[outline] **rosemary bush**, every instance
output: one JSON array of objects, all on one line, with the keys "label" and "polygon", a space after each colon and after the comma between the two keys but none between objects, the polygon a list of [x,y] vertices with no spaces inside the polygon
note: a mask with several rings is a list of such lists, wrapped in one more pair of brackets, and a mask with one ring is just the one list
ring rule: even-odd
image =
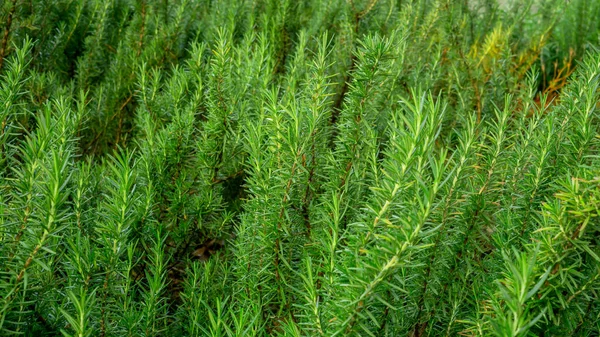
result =
[{"label": "rosemary bush", "polygon": [[254,0],[232,1],[184,0],[5,0],[0,6],[0,221],[0,335],[69,336],[599,336],[600,327],[600,2],[591,0],[497,1],[411,0]]}]

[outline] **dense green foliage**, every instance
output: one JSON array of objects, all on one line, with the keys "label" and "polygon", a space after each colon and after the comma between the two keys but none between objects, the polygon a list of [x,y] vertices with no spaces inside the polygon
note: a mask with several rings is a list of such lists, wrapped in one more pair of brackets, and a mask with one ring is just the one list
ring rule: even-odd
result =
[{"label": "dense green foliage", "polygon": [[42,336],[596,336],[600,335],[600,1],[590,0],[503,1],[413,0],[176,0],[5,0],[0,4],[0,306],[0,335]]}]

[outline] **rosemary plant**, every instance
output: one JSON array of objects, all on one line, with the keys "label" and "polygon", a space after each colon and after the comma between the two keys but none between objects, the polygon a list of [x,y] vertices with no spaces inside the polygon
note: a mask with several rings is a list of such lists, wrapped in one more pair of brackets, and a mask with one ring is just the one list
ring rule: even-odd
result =
[{"label": "rosemary plant", "polygon": [[7,0],[0,4],[0,110],[0,336],[134,336],[598,336],[600,330],[600,2],[587,0],[467,1],[441,0],[244,0],[240,1],[160,0]]}]

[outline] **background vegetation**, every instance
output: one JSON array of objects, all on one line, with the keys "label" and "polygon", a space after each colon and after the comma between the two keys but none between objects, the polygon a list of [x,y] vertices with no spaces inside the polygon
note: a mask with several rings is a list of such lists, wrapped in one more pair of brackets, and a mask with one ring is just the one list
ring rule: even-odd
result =
[{"label": "background vegetation", "polygon": [[0,196],[0,335],[59,336],[598,336],[600,332],[600,139],[598,132],[600,113],[600,2],[593,0],[516,1],[500,5],[493,0],[246,0],[242,1],[180,0],[6,0],[0,3]]}]

